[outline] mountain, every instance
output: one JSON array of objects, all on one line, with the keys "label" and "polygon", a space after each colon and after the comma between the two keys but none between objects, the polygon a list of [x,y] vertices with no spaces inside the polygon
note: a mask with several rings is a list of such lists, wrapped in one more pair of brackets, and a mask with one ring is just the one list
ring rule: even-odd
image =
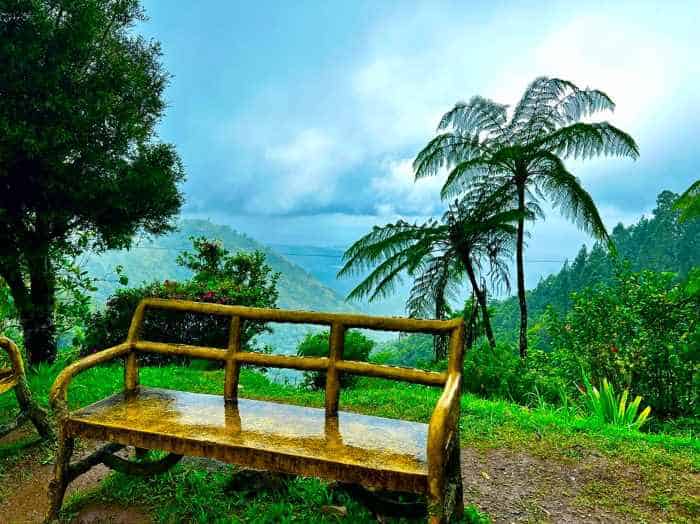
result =
[{"label": "mountain", "polygon": [[[277,244],[271,244],[273,249],[310,273],[326,286],[332,289],[342,297],[346,297],[365,275],[337,278],[337,272],[342,268],[344,250],[336,247],[325,247]],[[353,301],[352,304],[366,313],[378,315],[397,316],[405,315],[405,304],[410,288],[410,279],[406,278],[404,285],[397,286],[396,292],[386,298],[372,302],[364,301]]]},{"label": "mountain", "polygon": [[124,274],[129,278],[129,287],[156,280],[181,280],[189,278],[191,274],[189,270],[176,264],[176,257],[181,251],[192,250],[190,237],[203,236],[210,239],[221,241],[226,248],[232,252],[260,250],[265,253],[267,262],[274,271],[282,273],[278,285],[279,295],[278,304],[281,308],[326,311],[346,311],[354,309],[337,292],[320,282],[311,274],[274,250],[227,226],[218,225],[204,220],[182,220],[175,232],[160,237],[139,239],[130,250],[111,251],[89,258],[86,267],[90,274],[98,278],[98,290],[95,296],[97,302],[101,303],[114,292],[118,285],[115,272],[116,266],[122,266]]},{"label": "mountain", "polygon": [[[567,261],[559,272],[541,280],[536,287],[528,292],[528,316],[535,321],[550,305],[563,314],[570,306],[571,293],[599,283],[605,283],[612,278],[617,262],[627,264],[634,272],[644,269],[676,273],[680,279],[684,278],[693,267],[700,265],[700,220],[692,220],[682,223],[678,222],[679,212],[673,207],[679,196],[669,191],[664,191],[657,196],[657,205],[650,217],[642,217],[637,223],[627,227],[619,224],[612,230],[611,237],[616,247],[617,255],[612,255],[597,242],[590,250],[584,245],[571,263]],[[515,333],[519,319],[518,303],[516,297],[512,297],[495,303],[494,328],[502,334]]]},{"label": "mountain", "polygon": [[[143,238],[136,241],[130,250],[111,251],[89,257],[85,264],[87,271],[98,280],[94,299],[99,308],[119,286],[115,271],[116,266],[121,266],[129,281],[128,286],[134,287],[147,282],[168,280],[186,280],[192,272],[176,264],[176,257],[181,251],[192,250],[191,237],[203,236],[212,240],[219,240],[230,252],[259,250],[265,253],[267,262],[274,271],[281,273],[278,288],[279,293],[278,304],[279,308],[324,311],[358,311],[357,305],[348,304],[337,292],[322,283],[310,273],[274,250],[227,226],[218,225],[204,220],[181,220],[176,231],[166,235],[153,238]],[[301,338],[308,332],[318,330],[312,326],[283,324],[272,326],[275,332],[258,337],[258,342],[272,347],[274,352],[288,354],[294,352]]]}]

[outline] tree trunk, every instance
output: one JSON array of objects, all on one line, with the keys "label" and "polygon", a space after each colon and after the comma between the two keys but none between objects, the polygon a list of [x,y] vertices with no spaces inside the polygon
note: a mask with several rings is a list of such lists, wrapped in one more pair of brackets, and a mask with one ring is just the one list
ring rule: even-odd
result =
[{"label": "tree trunk", "polygon": [[524,183],[519,183],[517,188],[518,194],[518,209],[521,214],[518,219],[517,234],[516,256],[517,276],[518,296],[520,311],[520,321],[519,344],[520,358],[526,358],[528,350],[527,334],[528,324],[526,294],[525,286],[523,253],[524,249],[524,224],[525,202],[525,187]]},{"label": "tree trunk", "polygon": [[[439,320],[443,320],[446,312],[445,295],[445,290],[447,283],[446,275],[443,275],[438,283],[434,299],[435,301],[435,318]],[[434,354],[435,362],[445,359],[447,357],[448,339],[446,335],[434,335],[433,340]]]},{"label": "tree trunk", "polygon": [[492,328],[487,305],[486,295],[485,291],[480,288],[475,274],[471,260],[468,255],[462,255],[462,261],[464,265],[474,292],[481,309],[484,326],[484,330],[490,346],[494,350],[496,345],[495,338]]},{"label": "tree trunk", "polygon": [[[472,305],[467,324],[467,329],[465,345],[467,349],[470,349],[472,346],[476,337],[476,323],[479,307],[478,302],[474,293],[473,292],[472,299]],[[493,350],[493,346],[491,349]]]},{"label": "tree trunk", "polygon": [[[57,353],[56,340],[56,332],[53,318],[55,295],[55,278],[50,260],[47,253],[28,257],[29,281],[30,285],[28,298],[26,291],[18,290],[19,294],[25,294],[24,300],[14,301],[18,310],[23,331],[25,348],[30,365],[35,365],[41,362],[54,362]],[[16,294],[13,288],[13,299]],[[8,283],[12,289],[12,284]]]}]

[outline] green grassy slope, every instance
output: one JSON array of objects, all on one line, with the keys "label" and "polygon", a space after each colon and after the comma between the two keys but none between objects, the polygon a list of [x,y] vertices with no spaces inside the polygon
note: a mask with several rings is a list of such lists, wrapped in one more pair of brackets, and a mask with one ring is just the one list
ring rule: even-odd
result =
[{"label": "green grassy slope", "polygon": [[[531,409],[503,401],[484,400],[468,394],[462,397],[461,437],[464,446],[483,457],[492,452],[521,454],[565,468],[578,466],[580,460],[604,461],[606,476],[590,481],[574,502],[582,507],[604,507],[621,521],[647,521],[692,522],[700,506],[696,483],[700,474],[700,441],[691,434],[642,433],[605,425],[574,411],[553,408],[545,405]],[[271,523],[278,514],[289,515],[289,521],[308,522],[335,522],[337,518],[319,513],[321,505],[338,504],[347,505],[349,522],[373,522],[366,510],[352,501],[332,493],[327,484],[310,478],[293,481],[286,493],[263,492],[252,496],[226,492],[226,480],[231,470],[213,471],[191,463],[180,466],[171,472],[151,479],[128,478],[121,475],[111,475],[96,492],[80,493],[70,498],[65,516],[92,501],[147,508],[157,522],[213,522],[223,518],[230,521],[256,522],[255,516]],[[341,405],[344,410],[428,422],[440,393],[438,389],[372,379],[361,379],[357,387],[342,392]],[[220,394],[223,387],[223,372],[170,367],[142,369],[142,383],[146,385]],[[244,369],[241,377],[242,395],[249,398],[270,399],[292,403],[323,407],[323,394],[272,383],[259,373]],[[80,375],[70,389],[69,402],[74,407],[90,403],[120,389],[123,381],[122,366],[113,365],[90,370]],[[60,368],[43,367],[29,379],[38,399],[45,404],[48,388]],[[12,474],[13,465],[22,460],[22,451],[18,445],[1,445],[0,450],[0,478]],[[16,409],[12,395],[3,395],[0,399],[0,424]],[[637,480],[632,483],[617,475],[621,471]]]}]

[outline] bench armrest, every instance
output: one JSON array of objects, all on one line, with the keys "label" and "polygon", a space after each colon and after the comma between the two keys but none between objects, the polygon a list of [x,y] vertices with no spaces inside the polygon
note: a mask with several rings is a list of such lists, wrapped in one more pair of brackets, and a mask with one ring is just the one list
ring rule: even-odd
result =
[{"label": "bench armrest", "polygon": [[0,348],[6,352],[9,358],[11,366],[10,368],[4,368],[0,369],[0,393],[7,391],[13,388],[25,374],[23,361],[19,350],[13,341],[6,337],[0,336]]},{"label": "bench armrest", "polygon": [[67,394],[67,390],[70,383],[75,376],[81,372],[100,364],[125,356],[132,350],[132,343],[124,343],[83,358],[64,368],[59,374],[55,380],[50,390],[49,397],[49,401],[52,409],[60,421],[68,417]]},{"label": "bench armrest", "polygon": [[462,374],[458,372],[449,373],[444,390],[437,403],[429,423],[427,448],[428,468],[428,478],[430,492],[441,492],[445,476],[445,469],[448,451],[453,443],[453,439],[458,438],[458,427],[459,421]]}]

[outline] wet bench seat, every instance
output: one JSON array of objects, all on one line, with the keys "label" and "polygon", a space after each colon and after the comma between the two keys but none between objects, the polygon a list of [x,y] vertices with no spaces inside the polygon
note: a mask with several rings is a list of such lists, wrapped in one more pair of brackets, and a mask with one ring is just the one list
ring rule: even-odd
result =
[{"label": "wet bench seat", "polygon": [[335,419],[327,419],[323,409],[239,398],[234,405],[225,402],[223,396],[141,387],[136,395],[120,393],[72,413],[67,422],[67,433],[121,444],[213,458],[240,465],[295,473],[313,470],[316,476],[410,492],[427,492],[427,424],[357,414],[340,411]]}]

